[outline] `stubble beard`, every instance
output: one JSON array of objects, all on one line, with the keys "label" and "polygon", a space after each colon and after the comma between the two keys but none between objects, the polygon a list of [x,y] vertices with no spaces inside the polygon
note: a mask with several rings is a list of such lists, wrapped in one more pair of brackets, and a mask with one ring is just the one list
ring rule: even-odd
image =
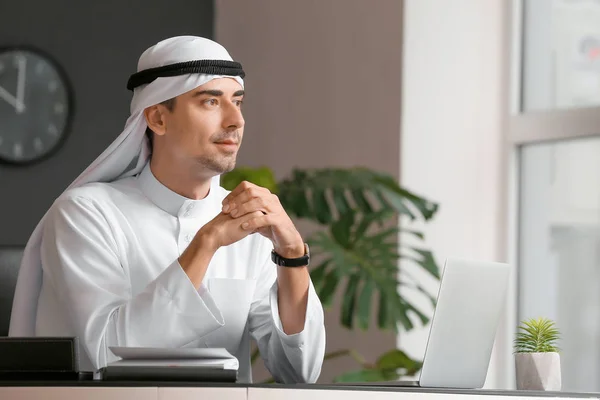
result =
[{"label": "stubble beard", "polygon": [[235,154],[224,156],[203,157],[198,160],[202,167],[215,173],[220,175],[231,171],[235,168],[236,162],[237,153],[233,153]]}]

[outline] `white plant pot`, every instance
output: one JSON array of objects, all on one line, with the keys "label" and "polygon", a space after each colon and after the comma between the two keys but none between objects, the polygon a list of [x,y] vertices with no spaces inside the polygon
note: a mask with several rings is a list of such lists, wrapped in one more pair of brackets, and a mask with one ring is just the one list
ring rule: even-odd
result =
[{"label": "white plant pot", "polygon": [[557,391],[561,391],[561,372],[560,357],[559,353],[554,352],[552,353],[515,353],[516,378],[517,390],[530,390]]}]

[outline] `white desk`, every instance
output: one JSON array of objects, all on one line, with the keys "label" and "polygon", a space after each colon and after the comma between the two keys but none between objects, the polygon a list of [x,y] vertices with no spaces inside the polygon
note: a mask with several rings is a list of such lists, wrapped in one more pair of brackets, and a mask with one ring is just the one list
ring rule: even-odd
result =
[{"label": "white desk", "polygon": [[399,387],[370,387],[366,386],[360,387],[326,386],[315,385],[305,388],[294,388],[290,386],[283,388],[261,386],[263,387],[249,387],[247,400],[372,400],[455,400],[459,399],[472,400],[547,400],[554,399],[558,400],[579,399],[600,399],[600,394],[568,393],[530,392],[474,390],[451,390]]},{"label": "white desk", "polygon": [[315,385],[234,385],[186,384],[182,386],[171,384],[164,385],[124,384],[118,386],[101,383],[88,384],[82,383],[75,383],[71,385],[67,383],[53,383],[46,385],[42,383],[34,383],[30,386],[19,386],[27,383],[0,383],[0,400],[98,400],[102,399],[121,400],[273,400],[401,400],[545,400],[600,399],[600,394],[578,393],[560,393],[466,390],[447,390],[413,388],[369,387],[365,386],[359,387]]},{"label": "white desk", "polygon": [[247,388],[243,387],[237,388],[185,387],[0,387],[0,400],[73,400],[77,399],[94,400],[162,400],[174,399],[181,400],[247,400]]}]

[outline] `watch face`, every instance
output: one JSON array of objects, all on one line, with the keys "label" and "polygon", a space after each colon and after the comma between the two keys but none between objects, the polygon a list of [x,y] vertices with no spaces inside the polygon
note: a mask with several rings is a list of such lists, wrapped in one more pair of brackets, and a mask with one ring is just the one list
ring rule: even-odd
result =
[{"label": "watch face", "polygon": [[57,64],[48,56],[38,51],[27,48],[0,49],[0,160],[11,163],[24,164],[40,160],[52,153],[58,146],[67,133],[72,113],[72,101],[69,83]]}]

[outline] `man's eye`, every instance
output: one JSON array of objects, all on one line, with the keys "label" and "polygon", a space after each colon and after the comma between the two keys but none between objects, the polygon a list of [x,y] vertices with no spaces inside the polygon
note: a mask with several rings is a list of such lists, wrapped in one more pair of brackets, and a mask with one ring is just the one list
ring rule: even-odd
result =
[{"label": "man's eye", "polygon": [[205,100],[205,104],[212,105],[217,105],[218,103],[217,99],[212,98],[214,99],[209,99]]},{"label": "man's eye", "polygon": [[243,100],[236,100],[235,102],[236,106],[241,107],[243,104],[244,103]]}]

